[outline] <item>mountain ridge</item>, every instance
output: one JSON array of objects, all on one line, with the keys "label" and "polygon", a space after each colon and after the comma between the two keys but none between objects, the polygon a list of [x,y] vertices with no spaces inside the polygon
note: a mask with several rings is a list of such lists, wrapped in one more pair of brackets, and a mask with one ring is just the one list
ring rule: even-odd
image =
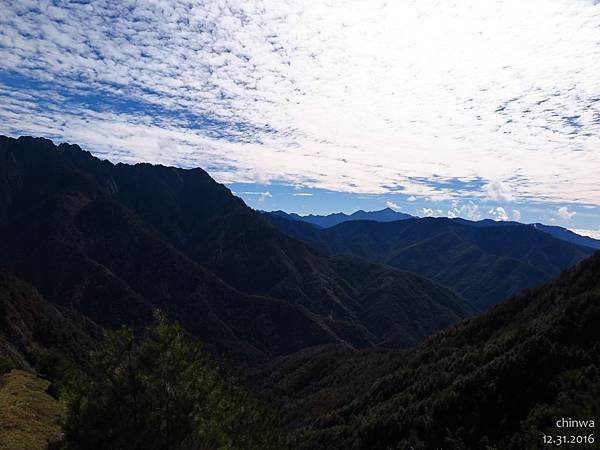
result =
[{"label": "mountain ridge", "polygon": [[457,291],[475,306],[482,310],[511,296],[519,291],[547,281],[568,267],[592,253],[593,249],[566,242],[527,225],[511,224],[472,226],[449,218],[416,218],[393,222],[357,221],[345,222],[327,229],[318,229],[307,224],[270,216],[271,222],[285,233],[331,255],[340,254],[349,254],[419,274]]},{"label": "mountain ridge", "polygon": [[[289,213],[282,210],[270,211],[259,211],[264,215],[300,222],[304,222],[320,228],[329,228],[347,221],[369,220],[379,222],[384,222],[400,220],[405,220],[418,217],[396,211],[388,207],[382,210],[376,211],[366,211],[360,210],[350,215],[342,213],[332,213],[328,215],[300,215],[296,213]],[[540,223],[531,223],[527,224],[513,221],[501,221],[489,219],[484,219],[475,221],[457,217],[450,219],[456,222],[465,225],[477,227],[489,227],[523,225],[527,225],[549,234],[558,239],[563,240],[578,245],[595,249],[600,249],[600,240],[578,234],[573,231],[566,228],[554,225],[547,225]],[[333,219],[329,222],[323,222],[327,225],[320,224],[320,221],[330,217]],[[383,214],[378,216],[378,212]]]},{"label": "mountain ridge", "polygon": [[[410,346],[442,327],[475,313],[474,309],[454,292],[410,273],[353,258],[332,258],[284,235],[201,169],[188,170],[145,164],[130,165],[99,160],[76,146],[35,138],[4,138],[0,138],[0,227],[0,263],[37,288],[49,301],[81,312],[108,329],[125,323],[139,330],[150,321],[155,308],[163,309],[172,320],[179,320],[191,332],[219,352],[234,353],[255,360],[295,351],[308,346],[336,342],[358,348],[379,345]],[[395,320],[382,325],[370,319],[372,303],[385,304]],[[359,282],[341,275],[342,270],[355,270],[364,279]]]}]

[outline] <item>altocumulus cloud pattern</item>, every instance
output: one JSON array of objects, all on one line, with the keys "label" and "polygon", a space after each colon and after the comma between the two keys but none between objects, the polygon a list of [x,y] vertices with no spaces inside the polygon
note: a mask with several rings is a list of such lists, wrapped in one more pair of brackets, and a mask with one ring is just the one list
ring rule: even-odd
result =
[{"label": "altocumulus cloud pattern", "polygon": [[223,182],[264,182],[273,180],[334,190],[375,193],[398,191],[415,196],[505,198],[512,200],[600,204],[600,4],[591,0],[417,1],[170,1],[2,1],[0,21],[0,132],[13,135],[34,134],[79,143],[112,160],[157,162],[182,166],[202,165]]}]

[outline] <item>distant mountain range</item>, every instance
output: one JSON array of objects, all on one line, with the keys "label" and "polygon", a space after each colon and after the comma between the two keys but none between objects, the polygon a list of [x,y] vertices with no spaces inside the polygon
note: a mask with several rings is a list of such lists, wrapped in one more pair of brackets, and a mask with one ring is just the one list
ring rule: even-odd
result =
[{"label": "distant mountain range", "polygon": [[[360,210],[348,215],[344,213],[335,213],[327,215],[307,215],[303,216],[295,213],[288,213],[280,210],[268,212],[260,211],[265,214],[290,220],[306,222],[322,228],[328,228],[349,221],[367,220],[379,222],[388,222],[416,218],[418,217],[396,211],[390,208],[386,208],[378,211],[364,211]],[[539,223],[534,223],[529,225],[539,230],[547,233],[559,239],[579,245],[600,250],[600,240],[585,236],[580,235],[563,227],[546,225]],[[512,221],[496,221],[489,219],[485,219],[478,221],[472,221],[460,218],[451,219],[466,225],[482,227],[497,226],[507,226],[522,225],[521,223]]]},{"label": "distant mountain range", "polygon": [[[542,436],[562,434],[555,421],[563,417],[597,421],[600,359],[598,326],[600,322],[600,251],[591,257],[565,272],[556,280],[521,294],[481,316],[461,323],[429,339],[409,353],[377,349],[359,352],[336,346],[328,346],[308,349],[281,359],[257,375],[255,381],[281,408],[282,422],[292,433],[292,447],[298,449],[360,449],[379,450],[395,448],[501,449],[516,450],[546,448]],[[595,429],[582,429],[568,434],[591,435]]]},{"label": "distant mountain range", "polygon": [[326,228],[334,226],[347,221],[365,220],[369,220],[381,222],[388,222],[413,218],[411,215],[395,211],[391,207],[376,211],[366,211],[360,210],[348,215],[344,213],[335,213],[327,215],[308,215],[302,216],[295,213],[287,213],[281,210],[277,211],[267,212],[267,214],[283,218],[290,220],[306,222],[322,228]]},{"label": "distant mountain range", "polygon": [[203,340],[216,353],[230,353],[251,361],[289,353],[317,344],[338,343],[357,348],[385,345],[404,347],[414,345],[432,333],[473,314],[476,310],[451,290],[412,273],[350,257],[329,257],[280,232],[201,169],[186,170],[146,164],[126,165],[101,161],[74,145],[55,145],[49,140],[26,137],[17,139],[0,137],[0,267],[37,291],[45,302],[56,306],[52,315],[58,317],[75,312],[108,329],[127,324],[139,330],[150,321],[155,308],[163,310],[169,318],[180,321],[191,334]]},{"label": "distant mountain range", "polygon": [[514,223],[488,221],[474,222],[443,218],[408,219],[394,222],[350,221],[325,229],[319,229],[305,222],[293,221],[270,215],[270,220],[283,232],[312,246],[329,255],[353,255],[421,275],[453,289],[482,311],[520,291],[551,279],[567,268],[593,253],[593,249],[559,239],[532,226]]}]

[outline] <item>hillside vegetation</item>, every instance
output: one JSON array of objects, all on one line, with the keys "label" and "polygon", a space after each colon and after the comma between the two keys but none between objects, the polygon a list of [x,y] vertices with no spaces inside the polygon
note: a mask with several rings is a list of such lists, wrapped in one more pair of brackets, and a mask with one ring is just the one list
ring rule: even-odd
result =
[{"label": "hillside vegetation", "polygon": [[[555,281],[521,294],[481,316],[461,323],[432,337],[411,352],[368,350],[360,352],[333,346],[308,350],[285,358],[262,374],[259,383],[284,410],[282,423],[294,432],[293,447],[306,449],[485,448],[505,449],[544,448],[542,434],[591,434],[594,430],[578,429],[558,430],[554,422],[562,417],[598,421],[600,409],[600,252],[567,271]],[[584,448],[599,448],[597,443]]]},{"label": "hillside vegetation", "polygon": [[411,219],[386,223],[371,221],[360,221],[346,222],[327,229],[319,229],[304,222],[292,221],[270,215],[270,221],[285,233],[331,255],[352,255],[412,272],[433,280],[457,292],[480,310],[484,310],[527,288],[538,285],[559,275],[561,271],[575,264],[593,253],[593,249],[559,239],[532,226],[515,223],[497,223],[492,221],[472,222],[457,219],[435,218]]}]

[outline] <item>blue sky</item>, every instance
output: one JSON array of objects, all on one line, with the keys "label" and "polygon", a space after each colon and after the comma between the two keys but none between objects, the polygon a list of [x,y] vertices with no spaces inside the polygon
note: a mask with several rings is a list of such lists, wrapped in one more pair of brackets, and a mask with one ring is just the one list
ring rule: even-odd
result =
[{"label": "blue sky", "polygon": [[124,162],[144,161],[186,167],[201,166],[238,193],[251,207],[315,213],[391,207],[413,214],[538,221],[562,225],[592,235],[600,234],[600,67],[600,3],[590,0],[403,1],[367,0],[314,1],[234,0],[213,1],[155,0],[145,2],[4,0],[0,22],[0,133],[14,136],[28,134],[77,143],[101,157]]}]

